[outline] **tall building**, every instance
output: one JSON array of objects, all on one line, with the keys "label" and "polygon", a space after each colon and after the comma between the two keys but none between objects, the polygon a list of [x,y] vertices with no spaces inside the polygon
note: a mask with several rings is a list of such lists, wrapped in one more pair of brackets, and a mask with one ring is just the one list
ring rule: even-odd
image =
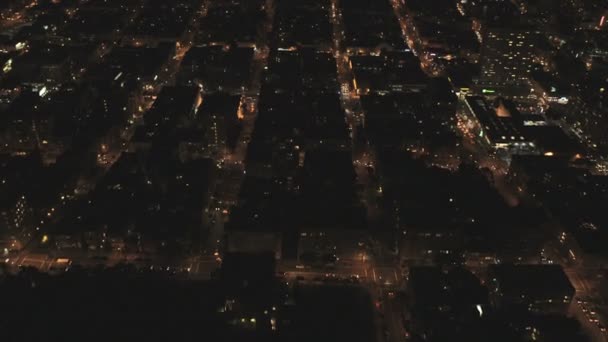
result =
[{"label": "tall building", "polygon": [[508,28],[488,27],[484,35],[481,59],[481,70],[480,85],[487,87],[500,87],[517,88],[529,84],[528,77],[533,65],[536,49],[536,45],[538,37],[538,33],[530,28]]},{"label": "tall building", "polygon": [[0,256],[4,256],[11,251],[17,251],[21,249],[27,241],[33,227],[33,211],[24,195],[18,196],[9,196],[4,198],[0,205]]}]

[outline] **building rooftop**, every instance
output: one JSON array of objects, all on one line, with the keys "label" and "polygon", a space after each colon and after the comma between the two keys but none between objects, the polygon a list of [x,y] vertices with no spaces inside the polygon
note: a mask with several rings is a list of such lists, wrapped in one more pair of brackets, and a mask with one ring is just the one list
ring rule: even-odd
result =
[{"label": "building rooftop", "polygon": [[563,300],[566,295],[570,300],[574,294],[575,290],[568,277],[560,265],[523,265],[502,264],[498,265],[491,265],[489,269],[490,274],[497,287],[497,291],[505,297],[520,298],[533,301],[538,300]]}]

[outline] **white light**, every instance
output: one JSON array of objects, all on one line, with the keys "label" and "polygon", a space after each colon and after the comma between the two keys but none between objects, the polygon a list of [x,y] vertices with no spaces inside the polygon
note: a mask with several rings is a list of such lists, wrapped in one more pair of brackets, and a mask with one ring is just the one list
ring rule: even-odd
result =
[{"label": "white light", "polygon": [[9,59],[5,64],[3,67],[3,72],[6,73],[7,73],[12,70],[12,59]]},{"label": "white light", "polygon": [[476,308],[479,313],[480,317],[482,317],[483,313],[483,311],[481,305],[477,304],[479,305],[476,305]]}]

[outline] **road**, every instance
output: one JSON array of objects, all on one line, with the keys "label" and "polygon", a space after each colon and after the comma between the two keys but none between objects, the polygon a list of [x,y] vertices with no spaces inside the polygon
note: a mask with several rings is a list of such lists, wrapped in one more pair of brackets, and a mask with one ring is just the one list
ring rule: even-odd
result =
[{"label": "road", "polygon": [[331,269],[297,268],[302,266],[284,264],[280,266],[280,271],[284,272],[288,284],[294,284],[300,282],[315,284],[329,284],[333,283],[350,284],[358,284],[367,290],[374,303],[374,323],[377,335],[375,340],[389,342],[406,342],[408,335],[403,325],[404,306],[398,292],[402,285],[403,280],[398,269],[390,265],[383,266],[377,265],[372,261],[359,261],[353,266],[338,265]]},{"label": "road", "polygon": [[441,67],[435,63],[428,53],[425,50],[412,19],[408,12],[404,0],[390,0],[401,27],[403,37],[408,46],[420,59],[422,68],[429,76],[440,76],[442,72]]},{"label": "road", "polygon": [[401,297],[396,292],[388,290],[383,291],[384,305],[383,310],[384,320],[388,334],[387,340],[390,342],[400,342],[407,341],[409,337],[409,334],[405,328],[403,323],[404,319],[403,318],[406,313],[404,309],[404,304]]},{"label": "road", "polygon": [[235,148],[232,152],[228,151],[221,159],[219,163],[220,169],[220,176],[216,189],[217,197],[217,205],[210,208],[206,214],[210,216],[209,231],[203,245],[203,251],[206,255],[220,251],[224,240],[224,225],[229,216],[230,207],[237,204],[240,188],[246,174],[245,163],[248,145],[255,127],[258,109],[258,103],[261,87],[263,73],[268,63],[269,51],[268,43],[274,19],[274,5],[272,0],[265,0],[266,17],[262,23],[263,29],[259,30],[251,68],[252,68],[250,84],[246,93],[242,94],[238,116],[241,121],[242,129]]},{"label": "road", "polygon": [[[351,85],[354,76],[349,64],[349,58],[344,45],[344,28],[338,0],[331,0],[330,15],[333,26],[333,54],[336,59],[342,106],[344,110],[351,134],[353,150],[353,164],[357,177],[357,181],[363,188],[360,194],[362,202],[367,209],[367,216],[369,224],[373,226],[378,223],[382,215],[381,209],[378,204],[382,193],[382,188],[374,180],[370,173],[375,171],[375,159],[368,142],[358,138],[360,134],[357,130],[363,127],[365,116],[359,97]],[[343,277],[356,276],[370,292],[372,298],[376,299],[375,322],[377,335],[376,340],[390,342],[405,341],[406,334],[401,319],[403,308],[398,302],[394,292],[402,285],[401,271],[397,265],[378,265],[373,259],[365,262],[353,261],[359,265],[353,268],[340,267],[331,273]],[[302,277],[322,278],[324,274],[307,270],[299,270],[292,273]]]},{"label": "road", "polygon": [[604,342],[608,341],[608,333],[605,326],[604,320],[598,314],[598,307],[587,299],[585,300],[578,299],[572,303],[569,313],[580,322],[583,329],[591,339],[592,342]]}]

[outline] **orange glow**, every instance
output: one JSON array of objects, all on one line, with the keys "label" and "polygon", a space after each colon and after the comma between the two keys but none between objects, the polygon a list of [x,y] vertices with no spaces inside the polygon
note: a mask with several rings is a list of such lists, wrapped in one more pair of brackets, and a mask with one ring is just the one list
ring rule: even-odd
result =
[{"label": "orange glow", "polygon": [[201,95],[199,94],[201,93],[199,93],[196,100],[196,110],[198,110],[198,109],[201,105],[203,101],[203,99]]},{"label": "orange glow", "polygon": [[243,102],[242,98],[238,108],[237,115],[237,116],[239,120],[243,120],[244,118],[244,111],[243,106],[244,106]]}]

